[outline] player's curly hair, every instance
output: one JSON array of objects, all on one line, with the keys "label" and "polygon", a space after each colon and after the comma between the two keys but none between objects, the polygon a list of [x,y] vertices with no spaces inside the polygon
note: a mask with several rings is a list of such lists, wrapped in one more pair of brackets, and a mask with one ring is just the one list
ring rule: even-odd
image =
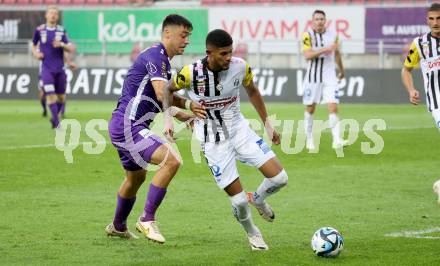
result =
[{"label": "player's curly hair", "polygon": [[170,14],[164,18],[162,25],[162,31],[164,31],[164,27],[174,25],[178,26],[182,26],[187,29],[192,30],[193,28],[192,24],[189,20],[182,16],[177,14]]},{"label": "player's curly hair", "polygon": [[208,34],[206,38],[206,46],[210,45],[219,48],[221,48],[229,46],[233,44],[233,40],[229,33],[221,29],[215,29],[208,33]]}]

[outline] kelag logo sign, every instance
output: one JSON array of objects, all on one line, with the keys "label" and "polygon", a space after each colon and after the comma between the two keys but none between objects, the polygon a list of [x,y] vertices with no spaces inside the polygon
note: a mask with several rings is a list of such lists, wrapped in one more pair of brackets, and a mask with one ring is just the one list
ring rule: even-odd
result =
[{"label": "kelag logo sign", "polygon": [[193,53],[203,53],[204,49],[204,39],[208,31],[207,18],[207,11],[202,9],[188,10],[149,9],[147,10],[92,10],[88,11],[80,10],[67,10],[63,12],[64,21],[64,25],[68,32],[70,39],[78,44],[78,51],[85,53],[101,53],[105,43],[106,53],[129,53],[134,43],[143,42],[147,45],[160,41],[161,35],[161,25],[165,16],[172,13],[176,13],[184,16],[192,22],[194,28],[190,40],[190,45],[187,47],[186,52]]}]

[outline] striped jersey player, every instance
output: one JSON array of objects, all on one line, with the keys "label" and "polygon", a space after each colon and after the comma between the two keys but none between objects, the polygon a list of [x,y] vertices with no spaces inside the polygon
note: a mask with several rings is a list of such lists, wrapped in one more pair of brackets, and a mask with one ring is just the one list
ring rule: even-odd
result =
[{"label": "striped jersey player", "polygon": [[[274,218],[274,212],[264,199],[275,193],[287,184],[288,176],[271,149],[249,126],[240,111],[240,102],[239,91],[244,89],[263,122],[265,123],[273,142],[279,144],[279,135],[267,122],[267,112],[261,94],[254,84],[252,70],[242,58],[232,57],[232,38],[226,31],[218,29],[212,31],[207,35],[206,42],[207,57],[189,65],[184,66],[173,79],[171,90],[187,89],[189,95],[192,100],[204,105],[207,116],[204,119],[197,117],[194,124],[196,137],[200,140],[205,157],[216,182],[220,189],[224,190],[230,198],[234,215],[245,230],[252,250],[263,250],[268,249],[260,231],[253,222],[248,204],[248,200],[256,208],[264,219],[271,222]],[[241,185],[236,163],[237,159],[259,169],[262,174],[266,177],[254,193],[245,193]]]},{"label": "striped jersey player", "polygon": [[[347,143],[340,137],[339,119],[337,115],[337,106],[339,103],[339,96],[338,79],[344,78],[344,70],[340,53],[338,49],[338,38],[336,34],[325,27],[326,21],[326,16],[324,11],[320,10],[315,10],[312,17],[312,29],[303,34],[303,42],[302,51],[306,60],[308,65],[303,84],[303,103],[306,107],[304,112],[305,130],[307,139],[306,144],[307,149],[311,150],[315,149],[314,141],[312,132],[313,124],[313,115],[317,104],[322,103],[327,103],[329,112],[329,124],[332,130],[333,142],[332,147],[336,149],[345,145]],[[338,77],[336,74],[336,66],[339,70]]]},{"label": "striped jersey player", "polygon": [[411,45],[402,70],[402,80],[409,94],[409,99],[411,103],[417,105],[419,102],[419,92],[415,89],[412,78],[411,72],[413,68],[420,66],[423,77],[426,100],[428,110],[432,115],[439,130],[440,130],[440,4],[433,4],[428,10],[427,21],[431,31],[414,39]]}]

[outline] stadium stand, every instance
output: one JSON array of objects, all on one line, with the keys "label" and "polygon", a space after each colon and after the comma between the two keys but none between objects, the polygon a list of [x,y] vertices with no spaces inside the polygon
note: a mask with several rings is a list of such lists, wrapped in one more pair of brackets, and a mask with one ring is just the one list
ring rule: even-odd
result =
[{"label": "stadium stand", "polygon": [[[236,5],[247,5],[268,4],[272,3],[277,4],[354,4],[375,5],[388,4],[392,5],[405,4],[424,4],[433,2],[428,0],[200,0],[201,5],[223,5],[227,4]],[[115,5],[128,5],[135,4],[139,5],[140,1],[126,0],[0,0],[1,5],[61,5],[65,6],[74,5],[106,6]],[[144,2],[153,2],[147,0]]]}]

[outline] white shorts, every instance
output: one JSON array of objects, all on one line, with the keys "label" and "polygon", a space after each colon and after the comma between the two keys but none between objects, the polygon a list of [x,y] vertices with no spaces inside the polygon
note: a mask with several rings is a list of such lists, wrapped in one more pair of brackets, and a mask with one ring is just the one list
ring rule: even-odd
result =
[{"label": "white shorts", "polygon": [[435,109],[434,111],[433,109],[431,113],[434,119],[436,125],[439,130],[440,130],[440,109]]},{"label": "white shorts", "polygon": [[[323,103],[321,104],[330,103],[334,103],[339,104],[339,90],[336,82],[313,83],[303,82],[303,105],[309,105]],[[321,100],[322,97],[322,102]]]},{"label": "white shorts", "polygon": [[205,157],[217,184],[222,189],[223,189],[232,183],[239,176],[236,163],[236,159],[251,166],[258,168],[275,156],[274,152],[271,149],[247,124],[233,136],[226,140],[218,143],[210,142],[202,143],[202,147]]}]

